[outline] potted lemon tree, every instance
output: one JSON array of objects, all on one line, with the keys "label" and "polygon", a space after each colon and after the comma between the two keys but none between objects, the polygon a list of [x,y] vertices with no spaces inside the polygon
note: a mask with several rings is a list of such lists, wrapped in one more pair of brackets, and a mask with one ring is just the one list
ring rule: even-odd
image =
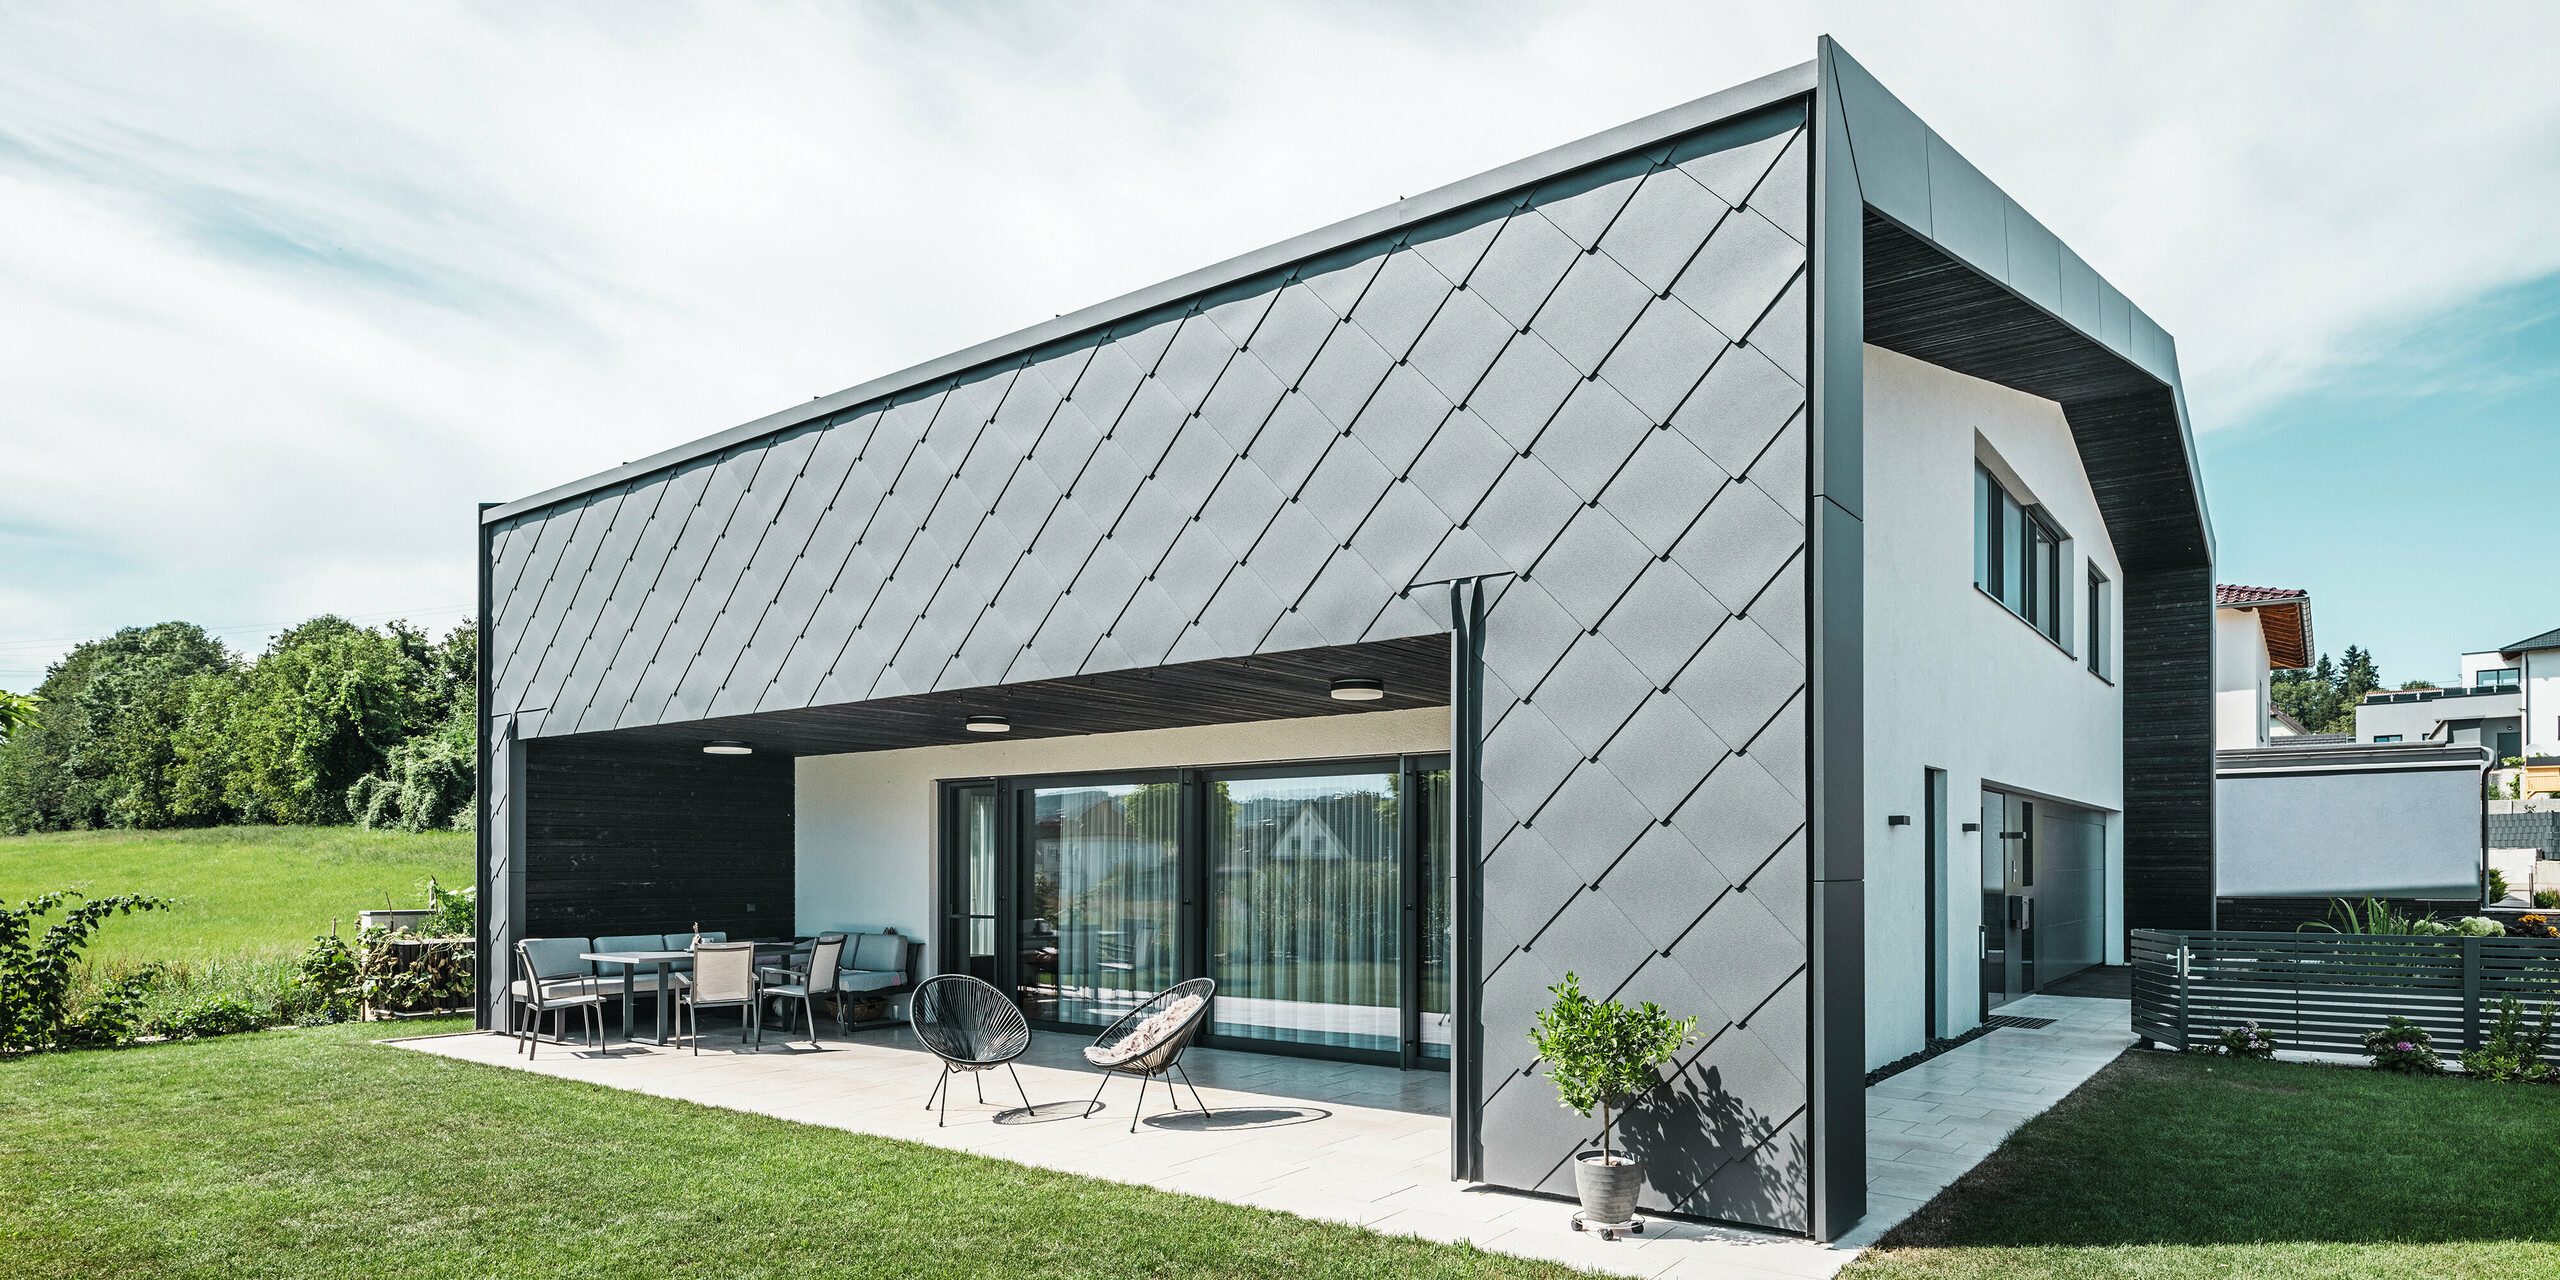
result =
[{"label": "potted lemon tree", "polygon": [[1582,1207],[1574,1222],[1576,1231],[1590,1225],[1611,1240],[1619,1229],[1642,1231],[1633,1210],[1644,1183],[1644,1170],[1637,1161],[1611,1148],[1610,1132],[1627,1105],[1661,1082],[1658,1067],[1694,1038],[1695,1017],[1675,1020],[1650,1001],[1630,1009],[1616,1001],[1594,1002],[1580,990],[1577,976],[1568,971],[1563,982],[1551,988],[1556,1001],[1540,1013],[1530,1036],[1564,1107],[1588,1119],[1596,1107],[1602,1120],[1598,1149],[1578,1153],[1574,1164],[1576,1188]]}]

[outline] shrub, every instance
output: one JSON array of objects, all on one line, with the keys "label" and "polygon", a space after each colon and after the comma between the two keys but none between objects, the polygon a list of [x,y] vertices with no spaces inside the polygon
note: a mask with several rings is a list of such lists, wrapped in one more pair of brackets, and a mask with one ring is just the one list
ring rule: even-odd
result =
[{"label": "shrub", "polygon": [[2492,868],[2487,871],[2488,889],[2488,901],[2493,904],[2505,899],[2508,895],[2509,885],[2503,870]]},{"label": "shrub", "polygon": [[431,876],[428,882],[428,894],[431,910],[435,913],[422,925],[421,932],[441,937],[477,937],[476,887],[467,887],[457,890],[442,890]]},{"label": "shrub", "polygon": [[2544,1003],[2537,1026],[2529,1032],[2524,1029],[2524,1008],[2514,996],[2506,996],[2501,1002],[2498,1020],[2479,1046],[2460,1055],[2460,1063],[2466,1073],[2484,1080],[2507,1082],[2538,1082],[2555,1078],[2554,1068],[2542,1060],[2553,1032],[2554,1005]]},{"label": "shrub", "polygon": [[315,936],[299,961],[288,994],[289,1009],[279,1009],[299,1021],[334,1022],[353,1016],[361,998],[361,965],[355,952],[333,930],[329,935]]},{"label": "shrub", "polygon": [[2545,938],[2560,937],[2560,928],[2555,928],[2546,917],[2535,913],[2528,913],[2501,927],[2500,932],[2506,936],[2533,938]]},{"label": "shrub", "polygon": [[2535,891],[2533,895],[2533,905],[2538,908],[2547,909],[2560,908],[2560,889],[2544,889]]},{"label": "shrub", "polygon": [[56,1048],[111,1048],[130,1044],[144,1024],[144,1004],[166,971],[160,964],[148,964],[106,982],[53,1030],[52,1043]]},{"label": "shrub", "polygon": [[2363,1043],[2375,1069],[2415,1075],[2439,1075],[2445,1071],[2444,1063],[2432,1048],[2432,1037],[2427,1031],[2395,1015],[2384,1028],[2364,1033]]},{"label": "shrub", "polygon": [[1651,1001],[1631,1009],[1614,1001],[1594,1002],[1580,991],[1577,976],[1569,971],[1562,982],[1551,988],[1556,1003],[1541,1011],[1529,1036],[1545,1064],[1562,1106],[1587,1118],[1596,1106],[1602,1113],[1601,1150],[1607,1160],[1613,1108],[1661,1083],[1657,1067],[1691,1039],[1697,1019],[1673,1020]]},{"label": "shrub", "polygon": [[2221,1033],[2218,1039],[2218,1052],[2224,1056],[2271,1059],[2277,1050],[2277,1045],[2273,1037],[2252,1020],[2240,1027],[2228,1028]]},{"label": "shrub", "polygon": [[217,996],[194,1002],[151,1023],[145,1030],[172,1039],[204,1038],[259,1030],[267,1024],[267,1019],[249,1003],[235,997]]},{"label": "shrub", "polygon": [[2451,930],[2455,935],[2473,937],[2499,937],[2507,935],[2507,926],[2492,918],[2481,916],[2461,918]]},{"label": "shrub", "polygon": [[[49,1045],[66,1016],[77,957],[95,929],[111,916],[171,907],[171,901],[138,894],[91,899],[75,891],[56,891],[30,899],[13,908],[0,908],[0,1054],[29,1052]],[[76,897],[84,900],[64,913],[63,921],[48,927],[41,938],[30,941],[36,921]]]},{"label": "shrub", "polygon": [[2443,930],[2431,918],[2404,915],[2379,898],[2368,896],[2359,904],[2353,904],[2342,898],[2333,900],[2329,918],[2333,923],[2308,922],[2297,927],[2297,931],[2314,930],[2345,934],[2401,936],[2442,934]]}]

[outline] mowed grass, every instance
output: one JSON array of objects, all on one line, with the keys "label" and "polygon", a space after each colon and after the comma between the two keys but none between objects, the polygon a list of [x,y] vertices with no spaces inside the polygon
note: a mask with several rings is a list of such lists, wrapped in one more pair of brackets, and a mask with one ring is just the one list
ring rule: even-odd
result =
[{"label": "mowed grass", "polygon": [[453,1061],[370,1042],[384,1027],[351,1024],[106,1052],[52,1054],[0,1064],[0,1274],[30,1277],[510,1276],[907,1277],[1565,1277],[1570,1268],[1036,1169],[944,1150]]},{"label": "mowed grass", "polygon": [[469,833],[368,831],[357,828],[252,826],[168,831],[103,831],[0,837],[0,896],[12,905],[50,890],[77,888],[94,896],[137,893],[185,899],[175,910],[116,917],[100,929],[86,955],[94,964],[269,959],[296,956],[314,935],[328,932],[333,919],[352,937],[358,912],[392,904],[406,909],[425,905],[420,887],[431,876],[447,887],[469,887],[474,881],[473,837]]},{"label": "mowed grass", "polygon": [[2560,1088],[2395,1076],[2361,1069],[2130,1052],[2013,1138],[1844,1273],[1851,1280],[2001,1277],[2300,1278],[2560,1276]]}]

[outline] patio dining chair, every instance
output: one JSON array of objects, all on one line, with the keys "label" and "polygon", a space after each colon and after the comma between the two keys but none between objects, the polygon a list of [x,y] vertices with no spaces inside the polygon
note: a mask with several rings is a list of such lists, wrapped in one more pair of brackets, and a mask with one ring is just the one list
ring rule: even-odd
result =
[{"label": "patio dining chair", "polygon": [[948,974],[926,979],[910,999],[910,1023],[921,1042],[940,1060],[942,1069],[925,1105],[930,1110],[940,1098],[937,1128],[947,1119],[949,1080],[955,1074],[969,1074],[977,1085],[979,1102],[984,1102],[982,1074],[1002,1065],[1013,1077],[1027,1110],[1032,1106],[1012,1064],[1031,1046],[1030,1027],[1021,1009],[994,986],[968,975]]},{"label": "patio dining chair", "polygon": [[683,1039],[686,1012],[691,1011],[694,1054],[699,1055],[701,1036],[698,1016],[702,1008],[737,1007],[742,1013],[741,1043],[745,1044],[751,1030],[757,1050],[761,1049],[761,1021],[762,985],[754,968],[755,944],[751,942],[704,942],[693,948],[693,972],[688,981],[675,984],[678,1041]]},{"label": "patio dining chair", "polygon": [[[846,943],[845,934],[821,934],[805,956],[806,968],[764,969],[758,976],[764,983],[762,994],[765,999],[785,1002],[796,998],[802,1006],[802,1013],[810,1022],[813,1048],[817,1045],[812,998],[836,992],[839,960]],[[786,1034],[791,1027],[786,1019]],[[787,1015],[788,1005],[784,1002],[783,1007]]]},{"label": "patio dining chair", "polygon": [[[1133,1075],[1141,1080],[1141,1091],[1133,1111],[1130,1132],[1135,1133],[1148,1081],[1176,1073],[1192,1089],[1195,1103],[1205,1117],[1211,1114],[1181,1065],[1181,1057],[1205,1022],[1216,987],[1215,980],[1203,977],[1183,981],[1154,995],[1112,1023],[1083,1053],[1104,1075],[1086,1115],[1098,1108],[1103,1090],[1113,1075]],[[1175,1108],[1180,1109],[1178,1093],[1173,1093]]]},{"label": "patio dining chair", "polygon": [[536,966],[537,940],[527,939],[514,944],[517,971],[529,976],[512,983],[517,1022],[531,1025],[515,1027],[521,1048],[531,1060],[539,1043],[541,1014],[552,1013],[554,1040],[563,1040],[562,1014],[571,1009],[584,1009],[590,1047],[601,1047],[603,997],[591,977],[548,975]]}]

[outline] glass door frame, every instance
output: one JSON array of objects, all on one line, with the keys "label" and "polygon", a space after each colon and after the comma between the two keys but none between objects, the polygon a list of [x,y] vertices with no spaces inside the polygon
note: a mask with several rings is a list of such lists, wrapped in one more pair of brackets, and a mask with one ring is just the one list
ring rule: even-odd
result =
[{"label": "glass door frame", "polygon": [[[1030,798],[1037,789],[1179,782],[1176,979],[1207,976],[1210,920],[1207,813],[1211,782],[1219,778],[1314,776],[1361,772],[1395,775],[1406,798],[1421,796],[1425,774],[1451,769],[1451,756],[1446,752],[1169,768],[1089,771],[940,780],[937,808],[938,913],[942,923],[935,965],[941,973],[968,973],[966,807],[968,794],[992,789],[996,800],[995,985],[1011,998],[1021,998],[1019,885],[1036,818]],[[1423,880],[1425,824],[1451,819],[1409,799],[1399,806],[1401,929],[1399,964],[1399,1049],[1389,1051],[1219,1035],[1204,1031],[1197,1042],[1206,1047],[1439,1071],[1448,1071],[1451,1059],[1424,1056],[1421,1039],[1425,901]],[[1100,1027],[1032,1017],[1034,1029],[1094,1035]],[[1455,859],[1441,891],[1454,901]]]}]

